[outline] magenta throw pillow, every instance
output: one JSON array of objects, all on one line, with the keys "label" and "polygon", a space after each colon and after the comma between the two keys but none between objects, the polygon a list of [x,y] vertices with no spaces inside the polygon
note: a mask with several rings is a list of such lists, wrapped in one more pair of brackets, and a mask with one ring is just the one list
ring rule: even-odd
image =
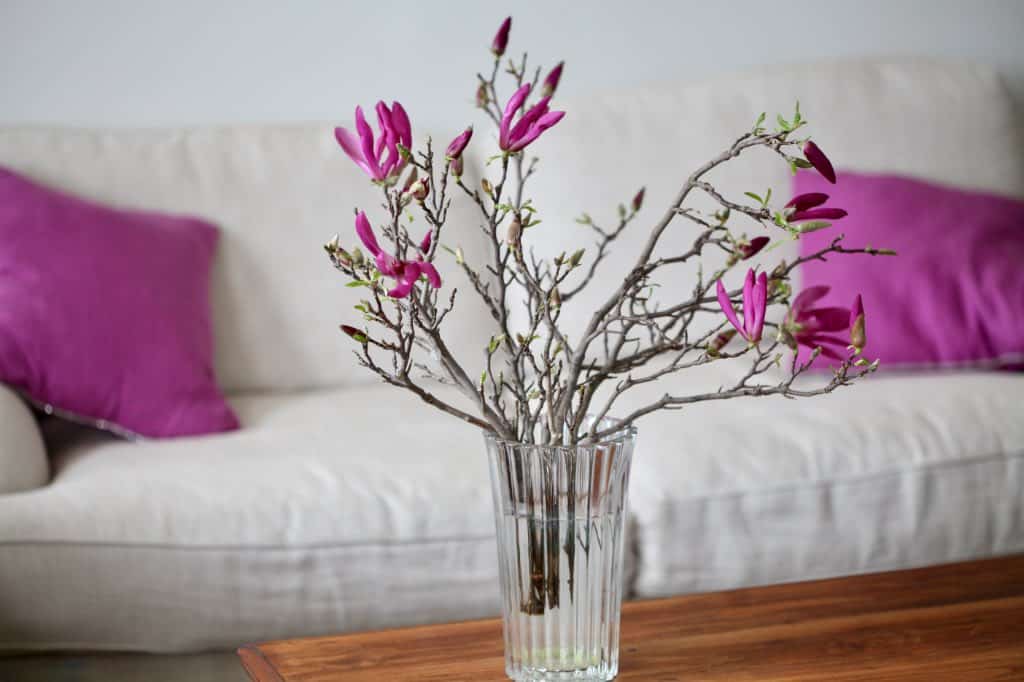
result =
[{"label": "magenta throw pillow", "polygon": [[238,428],[238,420],[220,392],[214,377],[212,332],[208,297],[212,260],[218,240],[218,229],[203,220],[138,211],[117,210],[48,189],[0,166],[0,381],[18,389],[26,398],[49,411],[130,436],[167,437],[219,432]]},{"label": "magenta throw pillow", "polygon": [[811,254],[827,246],[838,234],[845,234],[847,247],[892,248],[899,254],[894,257],[850,255],[809,262],[802,266],[803,289],[823,284],[832,288],[820,305],[850,306],[857,292],[863,295],[867,336],[865,358],[878,358],[884,367],[986,367],[1019,368],[1024,364],[1024,202],[985,193],[955,189],[904,177],[841,172],[835,186],[813,173],[799,173],[794,182],[794,194],[821,192],[830,195],[828,205],[846,209],[850,215],[822,231],[810,233],[801,238],[801,255]]}]

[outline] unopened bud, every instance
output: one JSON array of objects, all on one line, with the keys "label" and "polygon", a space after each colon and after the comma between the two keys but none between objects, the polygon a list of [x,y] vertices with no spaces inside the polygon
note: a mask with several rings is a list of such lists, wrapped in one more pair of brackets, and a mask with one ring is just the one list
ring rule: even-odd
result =
[{"label": "unopened bud", "polygon": [[476,92],[476,104],[478,108],[486,108],[486,107],[490,100],[489,99],[487,85],[484,83],[480,83]]},{"label": "unopened bud", "polygon": [[356,246],[351,253],[351,260],[354,265],[361,265],[365,260],[363,255],[360,249]]},{"label": "unopened bud", "polygon": [[481,187],[486,194],[490,196],[493,195],[493,186],[490,181],[486,178],[481,178]]},{"label": "unopened bud", "polygon": [[551,291],[549,298],[549,306],[554,309],[560,307],[562,302],[559,290],[556,288]]},{"label": "unopened bud", "polygon": [[464,257],[464,253],[461,247],[456,247],[455,252],[455,257],[457,265],[463,265],[465,261]]},{"label": "unopened bud", "polygon": [[586,250],[581,248],[572,254],[569,260],[570,267],[575,267],[579,265]]},{"label": "unopened bud", "polygon": [[707,350],[710,356],[717,356],[721,351],[733,338],[737,333],[735,329],[729,329],[718,334],[714,338],[708,345]]},{"label": "unopened bud", "polygon": [[632,208],[633,212],[639,211],[642,207],[645,195],[645,189],[643,186],[636,194],[632,200]]},{"label": "unopened bud", "polygon": [[770,238],[766,236],[761,236],[753,239],[748,242],[746,241],[740,242],[737,246],[737,251],[744,260],[751,258],[762,250],[769,242]]},{"label": "unopened bud", "polygon": [[420,202],[423,202],[427,196],[429,191],[429,177],[425,176],[414,181],[406,191],[406,194]]},{"label": "unopened bud", "polygon": [[491,52],[497,57],[501,57],[505,52],[508,42],[512,18],[508,16],[500,26],[492,41]]},{"label": "unopened bud", "polygon": [[354,340],[365,345],[368,339],[364,333],[358,329],[349,325],[341,325],[340,328],[342,332],[349,336]]},{"label": "unopened bud", "polygon": [[509,248],[516,250],[519,250],[522,233],[522,228],[520,220],[517,218],[513,218],[508,227],[506,238],[506,242]]},{"label": "unopened bud", "polygon": [[464,165],[463,163],[463,159],[461,156],[451,161],[450,165],[451,173],[456,179],[460,178],[463,174]]}]

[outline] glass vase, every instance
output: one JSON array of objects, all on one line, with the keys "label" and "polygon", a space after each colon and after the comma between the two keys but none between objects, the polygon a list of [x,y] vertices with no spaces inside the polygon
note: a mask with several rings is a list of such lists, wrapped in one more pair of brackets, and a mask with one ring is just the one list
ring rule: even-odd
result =
[{"label": "glass vase", "polygon": [[529,445],[485,435],[490,467],[495,514],[503,612],[505,668],[510,679],[524,681],[561,680],[613,680],[618,672],[620,611],[623,585],[623,539],[628,480],[637,431],[630,426],[599,442],[569,446]]}]

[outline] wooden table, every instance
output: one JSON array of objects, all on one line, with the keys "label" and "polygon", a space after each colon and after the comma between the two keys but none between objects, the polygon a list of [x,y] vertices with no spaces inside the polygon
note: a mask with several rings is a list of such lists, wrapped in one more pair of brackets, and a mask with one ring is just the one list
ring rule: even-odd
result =
[{"label": "wooden table", "polygon": [[[619,681],[664,682],[679,680],[790,680],[955,681],[1024,680],[1024,555],[921,569],[628,603],[623,608]],[[238,652],[251,678],[259,682],[394,681],[505,681],[500,620],[486,620],[385,631],[274,642],[242,647]]]}]

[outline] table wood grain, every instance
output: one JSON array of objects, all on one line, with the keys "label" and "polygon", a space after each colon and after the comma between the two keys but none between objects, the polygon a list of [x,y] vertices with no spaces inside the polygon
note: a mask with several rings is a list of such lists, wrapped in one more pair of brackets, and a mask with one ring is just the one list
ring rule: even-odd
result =
[{"label": "table wood grain", "polygon": [[[620,680],[659,682],[691,680],[829,681],[1024,681],[1024,555],[919,569],[627,603],[622,614]],[[496,619],[324,637],[279,641],[244,646],[237,651],[251,678],[257,682],[504,681],[501,623]]]}]

